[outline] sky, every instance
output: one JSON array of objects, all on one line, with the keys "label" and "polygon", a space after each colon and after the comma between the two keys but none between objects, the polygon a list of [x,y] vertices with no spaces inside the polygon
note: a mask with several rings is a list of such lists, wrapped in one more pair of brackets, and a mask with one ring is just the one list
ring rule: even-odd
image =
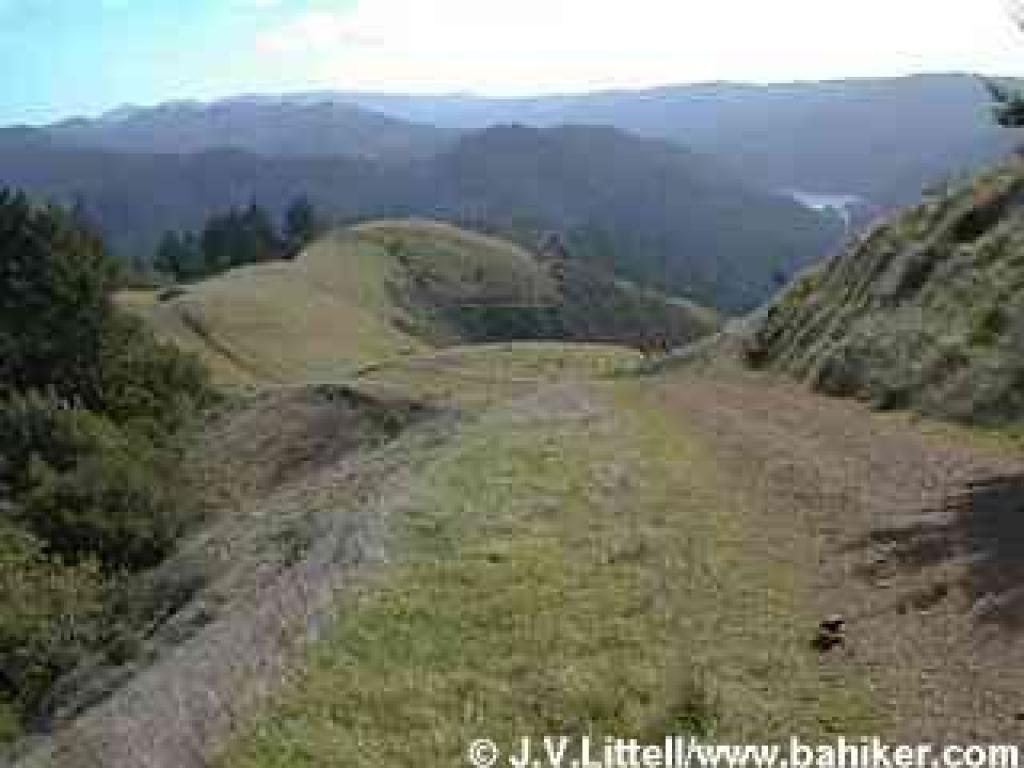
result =
[{"label": "sky", "polygon": [[772,82],[956,71],[1024,76],[1024,34],[1010,23],[1004,0],[457,0],[0,0],[0,124],[37,124],[75,115],[94,115],[125,104],[151,104],[180,99],[208,100],[237,94],[329,89],[405,92],[465,92],[509,96],[721,80]]}]

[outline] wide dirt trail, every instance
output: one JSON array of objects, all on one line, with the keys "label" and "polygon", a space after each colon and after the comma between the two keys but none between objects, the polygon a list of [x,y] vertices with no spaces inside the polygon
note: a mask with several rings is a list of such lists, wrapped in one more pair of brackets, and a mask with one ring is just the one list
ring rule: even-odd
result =
[{"label": "wide dirt trail", "polygon": [[1024,460],[960,430],[913,425],[905,418],[873,414],[860,404],[814,396],[791,384],[753,375],[679,373],[652,378],[643,396],[680,423],[680,428],[703,437],[739,493],[749,495],[751,520],[759,527],[767,557],[776,543],[794,538],[807,540],[806,596],[821,617],[840,613],[848,623],[847,646],[822,655],[823,668],[865,675],[875,692],[886,737],[908,741],[963,742],[1021,738],[1024,723]]},{"label": "wide dirt trail", "polygon": [[[879,735],[893,743],[1020,743],[1024,734],[1024,458],[975,434],[872,413],[859,403],[818,397],[786,381],[739,372],[680,371],[634,377],[635,360],[611,349],[513,345],[459,350],[365,370],[350,387],[271,392],[252,400],[206,438],[206,450],[234,459],[219,467],[237,496],[231,512],[201,538],[230,565],[216,590],[233,608],[91,713],[47,765],[258,768],[460,765],[472,740],[485,736],[507,751],[525,735],[589,733],[636,736],[656,744],[668,733],[697,733],[735,743]],[[833,613],[847,620],[847,642],[823,654],[811,648],[819,622]],[[392,424],[393,407],[407,415]]]}]

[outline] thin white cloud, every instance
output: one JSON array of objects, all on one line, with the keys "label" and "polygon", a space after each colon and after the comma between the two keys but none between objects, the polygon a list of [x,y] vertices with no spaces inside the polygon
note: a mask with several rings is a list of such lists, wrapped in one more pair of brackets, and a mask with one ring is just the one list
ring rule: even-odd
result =
[{"label": "thin white cloud", "polygon": [[394,90],[475,90],[510,93],[721,79],[786,80],[944,70],[1012,71],[1024,67],[1024,41],[1007,20],[1002,0],[859,0],[858,4],[829,0],[630,0],[626,3],[597,0],[365,0],[346,11],[322,7],[301,12],[259,37],[259,52],[278,56],[281,66],[308,73],[310,79],[346,87],[384,88]]},{"label": "thin white cloud", "polygon": [[303,54],[322,55],[343,46],[360,46],[376,44],[386,44],[386,36],[374,36],[359,20],[344,12],[324,10],[309,10],[301,12],[282,24],[268,31],[256,41],[258,49],[264,52],[280,54]]}]

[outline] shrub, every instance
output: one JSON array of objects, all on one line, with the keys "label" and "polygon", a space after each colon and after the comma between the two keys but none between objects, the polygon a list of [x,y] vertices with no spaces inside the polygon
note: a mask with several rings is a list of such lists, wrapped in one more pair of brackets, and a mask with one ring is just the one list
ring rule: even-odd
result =
[{"label": "shrub", "polygon": [[9,515],[45,542],[48,551],[75,563],[95,557],[108,569],[140,569],[156,564],[166,554],[192,514],[190,506],[172,484],[174,475],[167,466],[172,457],[155,446],[144,434],[121,429],[108,418],[86,410],[66,408],[53,399],[34,395],[16,398],[0,410],[1,478],[18,500]]},{"label": "shrub", "polygon": [[28,528],[46,541],[49,550],[75,563],[95,556],[108,569],[142,569],[158,564],[168,552],[183,529],[185,516],[168,484],[162,480],[159,464],[152,449],[128,438],[113,444],[98,444],[94,450],[80,458],[72,469],[63,472],[54,470],[39,459],[31,465],[32,487],[22,502],[21,519]]},{"label": "shrub", "polygon": [[6,730],[8,737],[16,735],[17,712],[31,713],[37,709],[55,680],[73,668],[94,642],[99,631],[103,597],[103,584],[96,565],[88,561],[72,567],[55,558],[45,555],[42,542],[6,522],[0,521],[0,635],[0,722],[0,730]]},{"label": "shrub", "polygon": [[117,421],[138,419],[165,431],[177,425],[184,400],[199,398],[208,387],[199,364],[177,351],[157,343],[135,319],[116,314],[110,298],[118,271],[97,238],[79,228],[72,218],[55,207],[35,208],[24,198],[0,190],[0,397],[28,391],[48,392],[58,399],[111,415]]},{"label": "shrub", "polygon": [[113,311],[110,296],[117,270],[96,238],[79,228],[70,216],[53,207],[35,208],[22,196],[13,196],[0,189],[0,394],[34,389],[51,390],[65,399],[79,399],[90,405],[97,405],[99,380],[98,360],[103,335]]},{"label": "shrub", "polygon": [[34,460],[39,460],[58,471],[71,469],[80,456],[94,445],[104,424],[92,412],[72,408],[53,395],[46,395],[36,392],[12,395],[6,402],[0,403],[0,486],[16,498],[31,488],[29,469]]},{"label": "shrub", "polygon": [[998,305],[989,305],[974,315],[970,338],[970,344],[978,346],[988,346],[994,344],[1007,329],[1010,322],[1004,309]]},{"label": "shrub", "polygon": [[117,273],[99,241],[56,207],[34,208],[24,197],[0,192],[0,741],[15,737],[20,723],[46,714],[59,687],[54,684],[115,639],[136,637],[167,602],[156,593],[135,607],[131,592],[140,572],[162,562],[196,512],[178,472],[177,432],[211,397],[206,373],[195,360],[157,342],[137,320],[117,314],[111,299]]},{"label": "shrub", "polygon": [[100,399],[103,410],[114,421],[158,439],[180,429],[196,409],[208,404],[213,397],[208,372],[194,356],[185,354],[173,346],[157,342],[136,318],[118,316],[111,321],[101,348],[101,378]]}]

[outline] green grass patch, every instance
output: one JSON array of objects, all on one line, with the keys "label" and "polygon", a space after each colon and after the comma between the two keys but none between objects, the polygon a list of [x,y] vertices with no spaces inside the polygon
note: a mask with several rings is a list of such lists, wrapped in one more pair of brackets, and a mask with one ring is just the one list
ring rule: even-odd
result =
[{"label": "green grass patch", "polygon": [[622,735],[653,739],[679,732],[767,738],[870,730],[871,717],[864,690],[857,683],[824,674],[807,641],[807,619],[800,614],[798,568],[784,551],[767,558],[751,541],[750,521],[707,454],[636,396],[635,383],[606,384],[612,406],[569,386],[492,411],[436,459],[395,524],[393,560],[375,586],[342,603],[336,626],[313,648],[305,666],[271,708],[229,748],[219,764],[231,768],[460,765],[469,742],[485,736],[510,749],[523,736],[554,734]]},{"label": "green grass patch", "polygon": [[372,222],[325,236],[304,250],[295,260],[252,264],[170,292],[125,291],[118,299],[124,308],[144,318],[157,335],[198,355],[211,370],[217,383],[227,390],[252,390],[270,386],[335,383],[369,366],[467,343],[546,339],[643,345],[660,337],[677,344],[711,331],[719,324],[713,313],[689,304],[638,289],[576,264],[557,269],[516,245],[437,222],[410,220]]},{"label": "green grass patch", "polygon": [[466,345],[368,367],[354,380],[359,389],[438,404],[469,408],[488,406],[534,391],[539,385],[568,379],[575,380],[609,377],[635,371],[644,359],[639,352],[615,345],[553,342],[517,342],[502,344]]}]

